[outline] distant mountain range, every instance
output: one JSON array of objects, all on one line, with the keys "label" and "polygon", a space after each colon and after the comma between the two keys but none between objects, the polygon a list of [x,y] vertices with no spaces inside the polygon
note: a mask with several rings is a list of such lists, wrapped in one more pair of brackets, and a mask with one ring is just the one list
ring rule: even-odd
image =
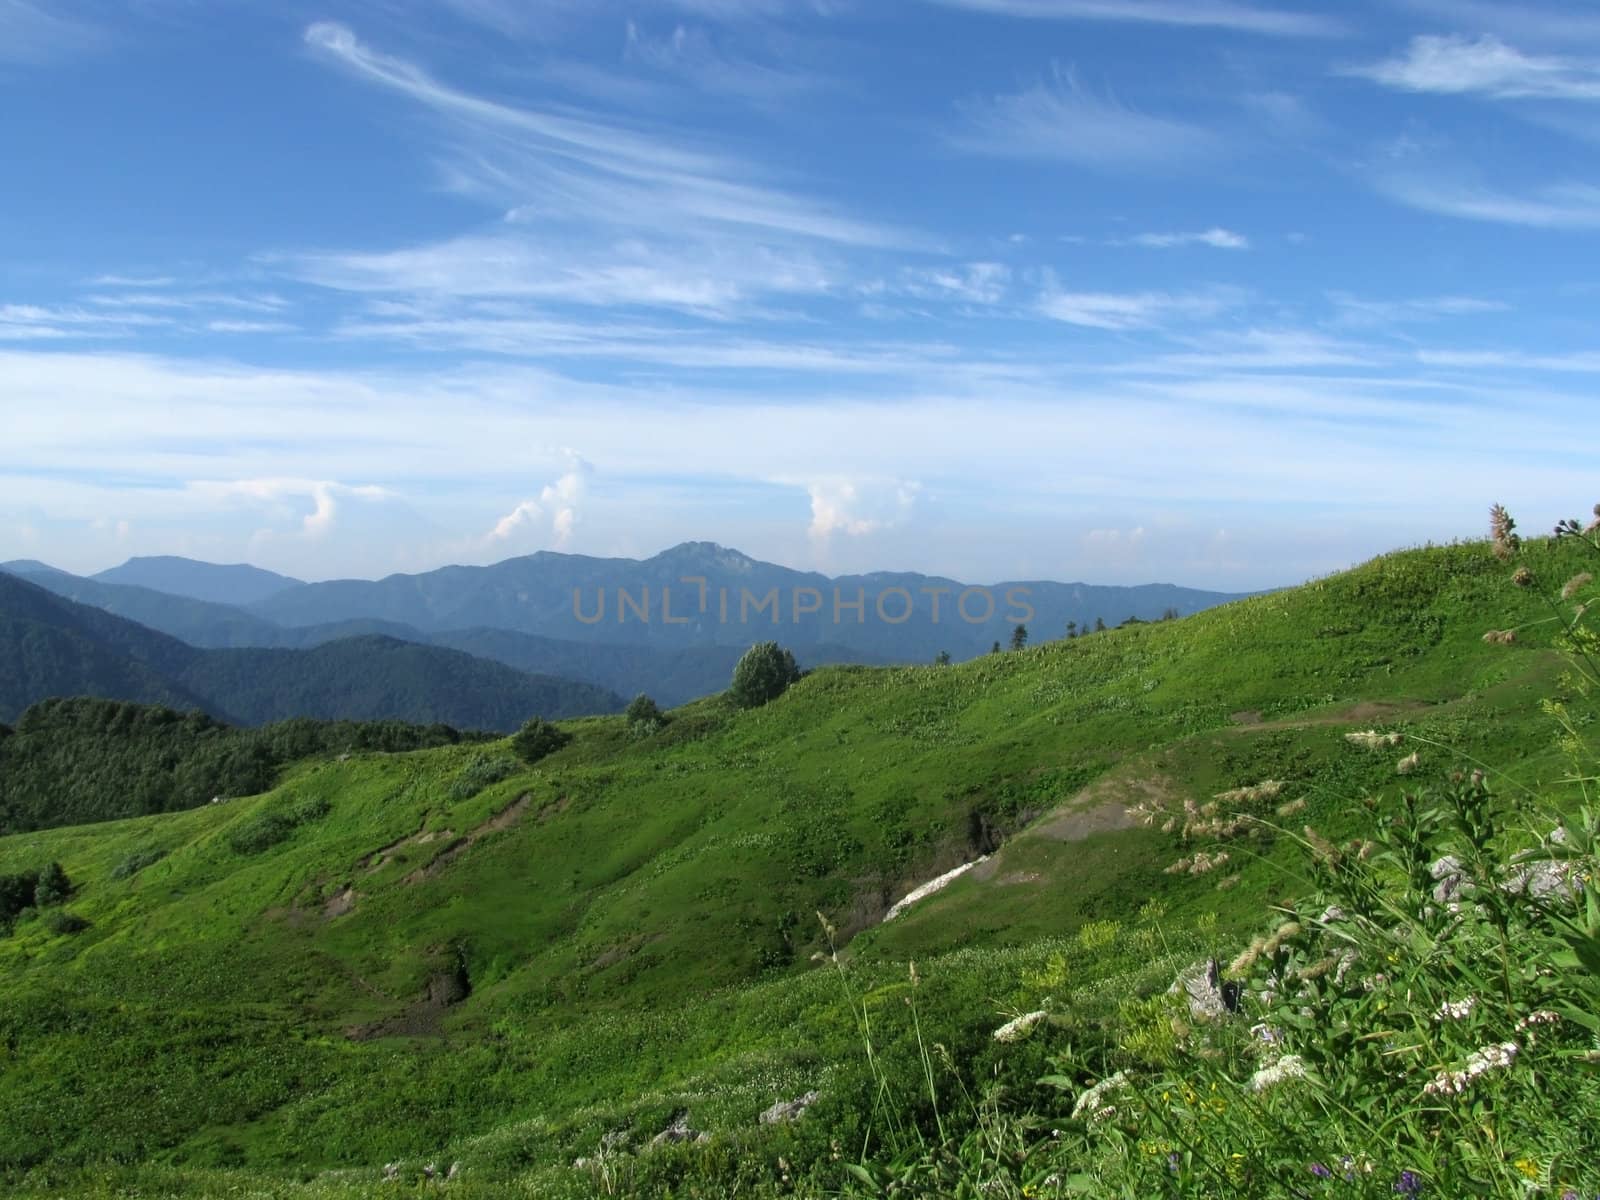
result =
[{"label": "distant mountain range", "polygon": [[336,640],[311,649],[202,649],[95,607],[75,603],[20,577],[0,572],[0,721],[13,721],[28,706],[47,697],[83,695],[201,709],[221,719],[254,725],[295,716],[365,720],[390,719],[509,731],[533,714],[555,717],[619,711],[624,701],[614,692],[588,683],[528,673],[456,650],[374,635]]},{"label": "distant mountain range", "polygon": [[832,662],[927,662],[943,650],[960,660],[1008,643],[1019,617],[1034,641],[1062,637],[1068,628],[1192,613],[1239,597],[1160,583],[1131,588],[1021,580],[984,587],[913,573],[876,573],[835,578],[766,563],[712,543],[690,541],[643,561],[542,552],[484,567],[450,566],[422,574],[308,583],[245,565],[220,566],[177,557],[142,557],[85,579],[32,559],[0,564],[1,568],[65,598],[138,622],[199,648],[309,650],[345,639],[378,637],[474,655],[528,673],[578,681],[626,696],[645,691],[670,706],[724,688],[740,652],[756,641],[775,639],[791,647],[806,666]]}]

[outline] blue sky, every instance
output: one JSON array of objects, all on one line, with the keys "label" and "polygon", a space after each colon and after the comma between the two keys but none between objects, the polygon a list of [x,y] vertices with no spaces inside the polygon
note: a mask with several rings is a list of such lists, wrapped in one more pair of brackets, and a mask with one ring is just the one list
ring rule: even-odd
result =
[{"label": "blue sky", "polygon": [[310,578],[420,570],[550,549],[644,556],[681,540],[711,539],[799,567],[932,570],[976,581],[1034,577],[1246,588],[1293,582],[1398,545],[1477,535],[1496,500],[1536,530],[1599,500],[1591,424],[1600,353],[1600,14],[1592,6],[1396,0],[1318,6],[1198,0],[0,0],[0,553],[90,571],[139,553],[250,561]]}]

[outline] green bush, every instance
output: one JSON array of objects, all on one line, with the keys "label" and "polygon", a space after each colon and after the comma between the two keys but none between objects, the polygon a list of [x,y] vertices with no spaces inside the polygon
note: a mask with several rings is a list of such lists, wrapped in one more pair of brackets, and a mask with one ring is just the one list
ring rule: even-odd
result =
[{"label": "green bush", "polygon": [[40,871],[34,893],[34,907],[39,908],[47,908],[61,903],[71,894],[72,886],[64,870],[58,862],[52,862]]},{"label": "green bush", "polygon": [[288,839],[297,827],[326,815],[331,806],[325,798],[317,797],[302,800],[297,803],[260,812],[242,822],[228,833],[228,844],[235,853],[246,855],[258,853]]},{"label": "green bush", "polygon": [[89,922],[80,916],[66,911],[56,911],[47,915],[44,921],[45,928],[54,935],[63,936],[79,933],[89,927]]},{"label": "green bush", "polygon": [[450,788],[451,799],[458,801],[470,799],[488,787],[509,777],[519,771],[519,764],[515,759],[502,755],[492,756],[479,753],[473,756],[457,776]]},{"label": "green bush", "polygon": [[731,689],[735,700],[741,707],[750,708],[759,707],[780,696],[801,674],[792,653],[771,641],[753,645],[737,663],[733,674]]},{"label": "green bush", "polygon": [[540,717],[533,717],[511,738],[511,749],[525,763],[532,764],[561,749],[571,741],[571,735],[550,722]]},{"label": "green bush", "polygon": [[149,848],[135,852],[115,865],[109,874],[110,879],[119,880],[128,878],[165,857],[168,852],[161,848]]},{"label": "green bush", "polygon": [[624,713],[632,735],[637,738],[647,737],[663,728],[667,720],[665,715],[654,700],[646,694],[640,693],[630,703]]}]

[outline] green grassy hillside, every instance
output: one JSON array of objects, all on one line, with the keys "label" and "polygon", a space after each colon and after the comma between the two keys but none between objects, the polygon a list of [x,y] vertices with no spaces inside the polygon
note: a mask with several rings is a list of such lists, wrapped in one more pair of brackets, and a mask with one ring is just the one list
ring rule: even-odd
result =
[{"label": "green grassy hillside", "polygon": [[[1344,734],[1372,728],[1405,732],[1430,772],[1487,761],[1505,766],[1506,784],[1556,785],[1566,768],[1539,702],[1565,687],[1538,596],[1512,584],[1484,545],[1401,552],[1320,582],[1173,621],[1114,630],[951,667],[817,669],[774,703],[746,713],[719,696],[677,710],[663,731],[639,739],[620,717],[571,722],[572,744],[533,767],[484,764],[496,745],[304,762],[272,793],[190,811],[0,839],[0,875],[60,862],[77,888],[63,907],[87,926],[70,934],[48,913],[22,915],[0,947],[0,1168],[31,1189],[219,1193],[230,1188],[384,1195],[383,1163],[414,1183],[426,1161],[462,1163],[456,1194],[586,1195],[616,1187],[706,1195],[841,1186],[887,1120],[935,1128],[951,1103],[935,1086],[884,1115],[879,1069],[915,1067],[935,1040],[974,1088],[986,1077],[1026,1091],[1048,1066],[1037,1049],[1008,1050],[988,1035],[1006,1017],[1069,1000],[1084,1021],[1167,984],[1202,953],[1230,956],[1269,904],[1308,888],[1293,840],[1257,829],[1223,873],[1170,873],[1175,839],[1126,816],[1141,801],[1171,811],[1271,779],[1328,838],[1361,837],[1373,819],[1362,799],[1395,783],[1396,756],[1353,751]],[[918,883],[983,855],[988,860],[885,925],[884,912]],[[1565,577],[1582,564],[1569,543],[1540,543],[1527,551],[1538,572]],[[814,1090],[821,1098],[796,1123],[759,1124],[761,1111]],[[712,1138],[625,1155],[680,1119]],[[1486,629],[1526,626],[1513,646],[1485,643]]]}]

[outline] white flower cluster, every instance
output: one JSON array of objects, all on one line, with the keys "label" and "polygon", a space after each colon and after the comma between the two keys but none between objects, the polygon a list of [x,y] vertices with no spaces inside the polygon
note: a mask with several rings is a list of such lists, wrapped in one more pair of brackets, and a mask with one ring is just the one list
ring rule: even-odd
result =
[{"label": "white flower cluster", "polygon": [[1424,1088],[1424,1095],[1459,1095],[1478,1077],[1492,1070],[1508,1069],[1513,1065],[1520,1050],[1518,1043],[1509,1041],[1477,1049],[1469,1058],[1462,1070],[1439,1072]]},{"label": "white flower cluster", "polygon": [[1255,1072],[1251,1079],[1250,1086],[1253,1091],[1260,1092],[1290,1080],[1304,1078],[1307,1074],[1305,1064],[1299,1055],[1290,1054]]},{"label": "white flower cluster", "polygon": [[1462,1020],[1470,1016],[1477,1006],[1477,999],[1473,996],[1469,996],[1459,1001],[1442,1001],[1435,1015],[1435,1021],[1454,1020]]},{"label": "white flower cluster", "polygon": [[1115,1114],[1115,1106],[1106,1103],[1106,1097],[1127,1087],[1128,1082],[1125,1071],[1118,1071],[1113,1075],[1092,1086],[1081,1095],[1075,1105],[1072,1115],[1074,1120],[1088,1114],[1091,1121],[1103,1120]]},{"label": "white flower cluster", "polygon": [[1041,1009],[1021,1015],[1006,1023],[992,1032],[994,1040],[1007,1043],[1018,1041],[1027,1035],[1033,1028],[1047,1017],[1047,1013]]},{"label": "white flower cluster", "polygon": [[1374,730],[1348,733],[1344,735],[1346,741],[1364,748],[1373,749],[1397,745],[1402,741],[1402,736],[1399,732],[1381,733]]}]

